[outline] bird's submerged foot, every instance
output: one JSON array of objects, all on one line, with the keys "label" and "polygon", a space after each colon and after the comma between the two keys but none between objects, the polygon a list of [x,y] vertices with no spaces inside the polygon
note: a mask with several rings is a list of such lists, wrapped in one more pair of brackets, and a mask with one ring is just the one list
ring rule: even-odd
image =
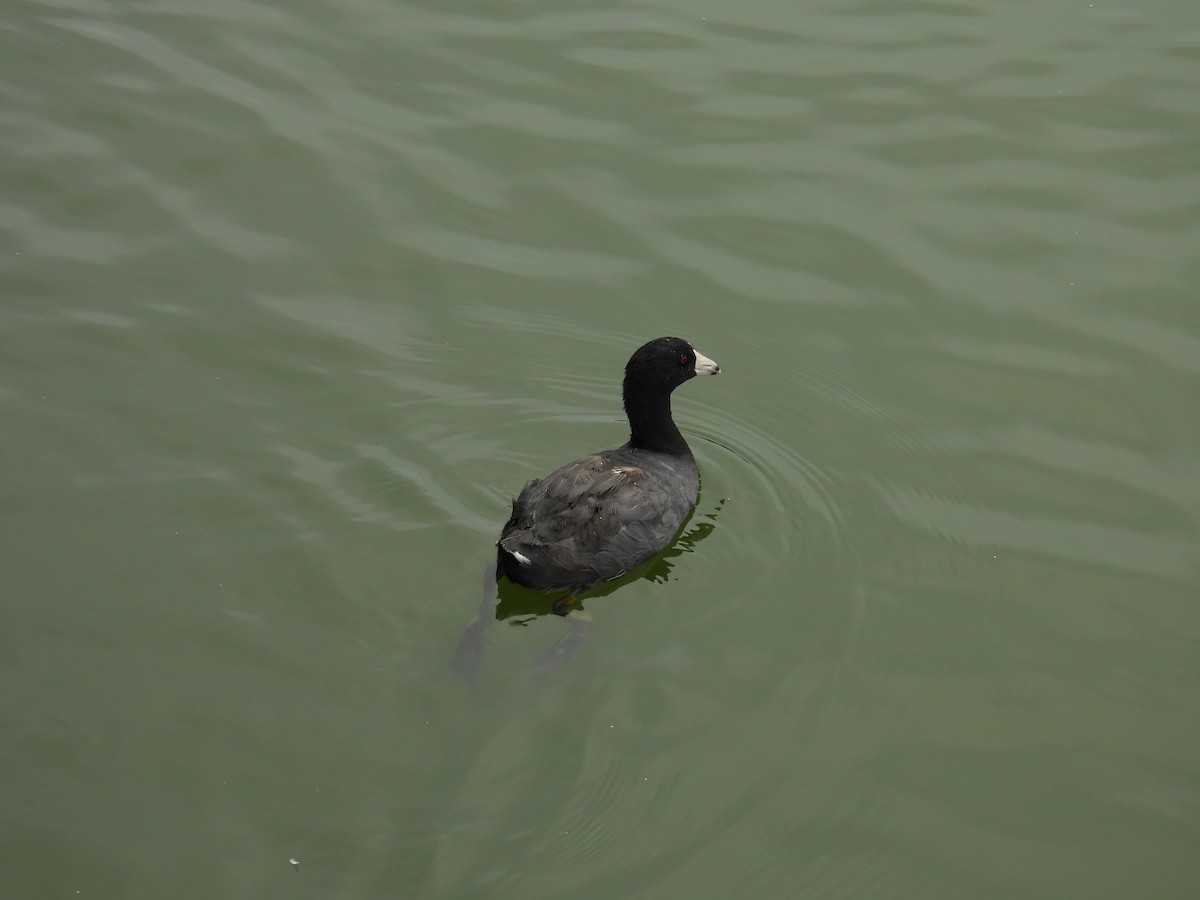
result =
[{"label": "bird's submerged foot", "polygon": [[477,679],[479,666],[483,654],[488,631],[495,618],[495,597],[496,565],[486,567],[483,578],[483,589],[480,606],[476,614],[462,630],[450,663],[451,669],[469,685],[474,686]]},{"label": "bird's submerged foot", "polygon": [[452,671],[470,686],[474,686],[477,680],[479,667],[486,642],[487,632],[490,625],[490,617],[478,613],[461,631],[450,665]]},{"label": "bird's submerged foot", "polygon": [[592,627],[592,619],[579,609],[564,615],[568,628],[554,643],[535,658],[532,676],[533,681],[540,681],[557,671],[561,667],[573,656]]}]

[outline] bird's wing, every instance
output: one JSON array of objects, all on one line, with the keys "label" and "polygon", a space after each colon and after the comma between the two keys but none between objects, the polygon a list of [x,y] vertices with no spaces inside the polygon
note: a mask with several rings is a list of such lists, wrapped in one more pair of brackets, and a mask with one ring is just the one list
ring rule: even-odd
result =
[{"label": "bird's wing", "polygon": [[[643,535],[662,522],[671,506],[667,492],[641,487],[646,472],[637,466],[611,462],[598,454],[574,461],[543,479],[530,482],[514,502],[512,516],[503,531],[500,543],[506,550],[530,553],[540,547],[568,544],[570,549],[583,555],[619,553],[623,548],[647,545]],[[566,552],[568,547],[558,546],[559,551]]]}]

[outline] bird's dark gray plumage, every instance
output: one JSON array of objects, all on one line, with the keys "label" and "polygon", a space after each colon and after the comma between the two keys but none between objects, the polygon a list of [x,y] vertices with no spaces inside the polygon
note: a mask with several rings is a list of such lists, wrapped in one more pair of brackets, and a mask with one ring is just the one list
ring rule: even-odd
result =
[{"label": "bird's dark gray plumage", "polygon": [[529,482],[513,502],[512,513],[498,540],[497,575],[538,592],[583,591],[599,582],[611,580],[653,558],[670,544],[698,498],[699,479],[694,457],[671,417],[670,396],[675,387],[698,374],[719,374],[720,368],[682,339],[665,336],[646,343],[633,354],[625,369],[623,400],[630,427],[630,439],[625,445],[579,458],[541,479]]}]

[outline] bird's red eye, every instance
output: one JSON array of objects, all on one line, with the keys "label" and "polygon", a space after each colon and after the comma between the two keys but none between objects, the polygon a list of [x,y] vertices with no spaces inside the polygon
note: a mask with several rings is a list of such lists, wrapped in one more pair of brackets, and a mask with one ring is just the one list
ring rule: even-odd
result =
[{"label": "bird's red eye", "polygon": [[679,358],[679,363],[681,368],[686,366],[689,358],[685,355],[681,355]]}]

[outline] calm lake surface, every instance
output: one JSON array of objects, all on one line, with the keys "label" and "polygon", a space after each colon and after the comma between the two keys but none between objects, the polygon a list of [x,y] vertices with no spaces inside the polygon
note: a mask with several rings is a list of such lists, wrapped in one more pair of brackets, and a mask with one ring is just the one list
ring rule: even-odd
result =
[{"label": "calm lake surface", "polygon": [[[1176,2],[635,3],[11,1],[0,12],[0,676],[0,894],[12,898],[732,898],[1195,898],[1200,866],[1200,6]],[[683,544],[644,576],[582,602],[594,626],[575,654],[549,678],[533,680],[534,661],[565,632],[546,605],[500,603],[473,689],[448,670],[512,497],[529,478],[625,438],[618,384],[630,351],[664,333],[686,337],[724,369],[677,391],[674,411],[699,460],[704,488]]]}]

